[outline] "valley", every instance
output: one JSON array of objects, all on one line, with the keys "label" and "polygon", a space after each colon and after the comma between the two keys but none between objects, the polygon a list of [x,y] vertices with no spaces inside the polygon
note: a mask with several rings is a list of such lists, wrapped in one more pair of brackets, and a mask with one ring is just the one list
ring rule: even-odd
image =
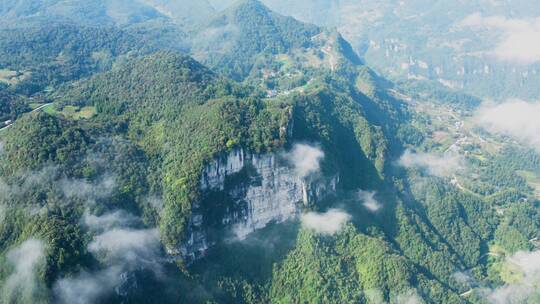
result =
[{"label": "valley", "polygon": [[[535,103],[503,100],[518,87],[523,87],[514,97],[535,96],[533,65],[526,78],[513,77],[523,69],[502,76],[512,65],[488,63],[491,58],[475,55],[465,33],[485,42],[490,33],[455,28],[455,23],[486,4],[480,0],[454,7],[438,1],[432,10],[423,10],[421,1],[300,1],[296,2],[245,0],[231,2],[176,0],[6,1],[0,0],[0,118],[4,123],[0,133],[0,303],[367,303],[371,304],[468,303],[472,304],[533,303],[539,299],[540,174]],[[502,15],[509,4],[501,2],[485,11]],[[526,16],[526,4],[515,6],[515,16]]]}]

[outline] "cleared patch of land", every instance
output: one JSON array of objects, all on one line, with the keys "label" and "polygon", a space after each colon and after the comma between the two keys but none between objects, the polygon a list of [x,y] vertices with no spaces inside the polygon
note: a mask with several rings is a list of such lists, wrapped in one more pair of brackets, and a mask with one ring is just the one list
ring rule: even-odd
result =
[{"label": "cleared patch of land", "polygon": [[11,85],[15,85],[20,82],[27,78],[30,74],[28,73],[10,70],[8,69],[0,69],[0,81],[1,83],[5,83]]},{"label": "cleared patch of land", "polygon": [[534,189],[536,196],[540,196],[540,179],[534,172],[521,170],[523,171],[517,171],[516,173],[525,179],[530,187]]},{"label": "cleared patch of land", "polygon": [[53,115],[60,115],[70,119],[78,120],[81,119],[88,119],[94,116],[96,112],[95,107],[89,106],[84,107],[72,106],[65,106],[62,110],[58,110],[54,104],[50,104],[44,107],[43,106],[43,111],[48,114]]}]

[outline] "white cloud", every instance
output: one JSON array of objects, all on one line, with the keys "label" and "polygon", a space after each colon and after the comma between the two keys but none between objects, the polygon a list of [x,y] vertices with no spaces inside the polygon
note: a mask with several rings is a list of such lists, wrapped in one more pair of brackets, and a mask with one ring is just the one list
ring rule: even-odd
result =
[{"label": "white cloud", "polygon": [[536,251],[534,252],[519,252],[508,258],[507,257],[507,262],[517,267],[522,274],[522,279],[514,283],[505,285],[491,290],[485,288],[484,292],[487,299],[492,303],[497,304],[520,303],[524,303],[527,299],[533,295],[538,295],[540,291],[540,251]]},{"label": "white cloud", "polygon": [[501,104],[485,104],[479,109],[474,117],[475,123],[488,131],[499,134],[512,137],[521,142],[535,149],[540,153],[540,103],[531,103],[520,100],[510,100]]},{"label": "white cloud", "polygon": [[332,235],[342,230],[345,225],[351,218],[349,214],[344,211],[337,209],[331,209],[324,213],[310,212],[302,215],[301,218],[302,225],[306,228],[310,229],[320,234]]},{"label": "white cloud", "polygon": [[320,162],[324,157],[324,152],[320,148],[305,144],[295,144],[292,150],[284,155],[287,160],[294,168],[296,173],[299,177],[304,178],[316,173],[320,170]]},{"label": "white cloud", "polygon": [[122,210],[119,210],[114,212],[105,214],[101,216],[97,216],[89,213],[88,211],[83,214],[82,220],[83,224],[92,231],[101,232],[107,231],[113,228],[118,227],[124,227],[131,226],[139,222],[138,218]]},{"label": "white cloud", "polygon": [[398,162],[399,165],[408,168],[415,167],[426,171],[431,175],[442,177],[447,177],[464,168],[465,161],[463,157],[453,152],[443,154],[423,153],[417,153],[407,150],[401,157]]},{"label": "white cloud", "polygon": [[[227,25],[208,28],[200,32],[193,38],[192,45],[197,46],[193,51],[193,56],[200,61],[205,61],[210,57],[212,53],[223,53],[228,51],[235,46],[235,43],[240,34],[240,29],[236,26],[228,23]],[[220,41],[220,43],[216,43],[216,41]]]},{"label": "white cloud", "polygon": [[374,196],[375,196],[376,192],[370,191],[366,191],[360,190],[358,194],[360,199],[362,202],[363,206],[367,209],[372,212],[376,212],[382,208],[383,206],[381,203],[376,200]]},{"label": "white cloud", "polygon": [[86,199],[91,201],[96,199],[103,198],[110,196],[116,187],[116,182],[114,177],[110,175],[104,175],[100,180],[95,183],[91,183],[85,180],[77,179],[73,180],[69,179],[65,179],[61,180],[60,185],[63,192],[66,197],[71,198],[79,198]]},{"label": "white cloud", "polygon": [[78,304],[97,303],[105,296],[114,292],[120,288],[125,279],[126,275],[138,269],[148,268],[158,275],[161,271],[161,246],[157,229],[136,229],[128,227],[140,222],[138,218],[122,211],[115,212],[99,216],[87,214],[83,215],[83,222],[90,230],[100,233],[94,237],[88,246],[88,250],[101,262],[104,268],[100,270],[91,272],[82,272],[72,277],[64,278],[55,283],[54,292],[61,303]]},{"label": "white cloud", "polygon": [[8,263],[14,267],[13,271],[6,280],[3,288],[2,297],[6,303],[11,303],[17,300],[22,300],[30,303],[34,299],[39,298],[40,287],[37,278],[37,273],[38,267],[44,260],[44,245],[40,240],[34,239],[29,239],[17,247],[9,251],[6,256]]},{"label": "white cloud", "polygon": [[396,303],[399,304],[418,304],[423,303],[423,302],[415,290],[411,290],[409,291],[401,294],[397,296],[397,300]]},{"label": "white cloud", "polygon": [[56,294],[61,303],[70,304],[80,304],[97,303],[100,298],[106,294],[111,292],[110,288],[118,285],[121,280],[122,269],[118,267],[111,267],[96,273],[90,273],[84,272],[72,278],[67,278],[59,280],[56,284],[54,288]]},{"label": "white cloud", "polygon": [[465,286],[469,287],[476,284],[476,282],[474,278],[472,277],[470,273],[461,271],[457,271],[459,272],[455,272],[451,277],[458,283]]},{"label": "white cloud", "polygon": [[529,64],[540,61],[540,40],[537,38],[540,37],[540,18],[519,19],[515,19],[498,16],[492,16],[486,17],[479,13],[475,13],[464,19],[460,24],[461,26],[479,29],[496,30],[500,32],[502,37],[492,52],[495,57],[501,60],[516,62],[525,64]]},{"label": "white cloud", "polygon": [[160,212],[163,210],[164,203],[162,198],[155,196],[150,196],[145,199],[148,204],[157,211]]},{"label": "white cloud", "polygon": [[392,293],[393,297],[392,302],[388,302],[384,300],[384,296],[382,291],[378,289],[373,289],[364,291],[364,295],[369,303],[384,304],[420,304],[424,302],[418,294],[415,289],[411,289],[401,293],[397,294]]},{"label": "white cloud", "polygon": [[140,260],[151,261],[155,255],[159,253],[159,235],[157,229],[147,229],[141,230],[121,229],[117,228],[106,232],[95,237],[88,247],[89,251],[99,258],[108,262],[114,261],[115,262],[120,261],[129,263],[142,262]]}]

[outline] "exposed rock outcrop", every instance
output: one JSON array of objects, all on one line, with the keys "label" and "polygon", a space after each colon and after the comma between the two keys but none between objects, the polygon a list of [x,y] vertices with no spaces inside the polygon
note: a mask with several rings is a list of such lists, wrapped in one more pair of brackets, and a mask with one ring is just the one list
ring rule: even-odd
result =
[{"label": "exposed rock outcrop", "polygon": [[294,169],[277,154],[254,154],[241,149],[235,149],[228,154],[215,160],[206,167],[201,176],[200,186],[203,194],[203,199],[194,205],[187,231],[188,236],[180,251],[185,261],[189,262],[197,259],[205,255],[208,248],[218,241],[214,232],[219,231],[229,231],[234,238],[242,239],[255,230],[263,228],[271,222],[279,223],[297,217],[302,209],[302,205],[307,206],[313,204],[318,200],[335,191],[338,181],[337,176],[328,180],[324,178],[302,178],[296,175]]}]

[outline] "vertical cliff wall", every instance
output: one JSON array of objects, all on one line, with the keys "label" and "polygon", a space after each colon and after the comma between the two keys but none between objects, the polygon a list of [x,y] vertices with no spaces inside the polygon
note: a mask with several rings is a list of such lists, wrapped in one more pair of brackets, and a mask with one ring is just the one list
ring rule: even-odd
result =
[{"label": "vertical cliff wall", "polygon": [[192,213],[187,230],[188,236],[180,251],[185,260],[189,262],[197,259],[206,254],[207,250],[224,236],[224,232],[228,233],[229,237],[241,240],[254,231],[262,228],[272,222],[280,223],[298,216],[303,206],[314,204],[320,199],[335,191],[338,180],[337,176],[330,179],[309,177],[304,179],[296,174],[294,169],[277,154],[269,154],[257,155],[242,149],[236,149],[207,165],[202,174],[200,184],[202,195],[201,201],[195,204]]}]

